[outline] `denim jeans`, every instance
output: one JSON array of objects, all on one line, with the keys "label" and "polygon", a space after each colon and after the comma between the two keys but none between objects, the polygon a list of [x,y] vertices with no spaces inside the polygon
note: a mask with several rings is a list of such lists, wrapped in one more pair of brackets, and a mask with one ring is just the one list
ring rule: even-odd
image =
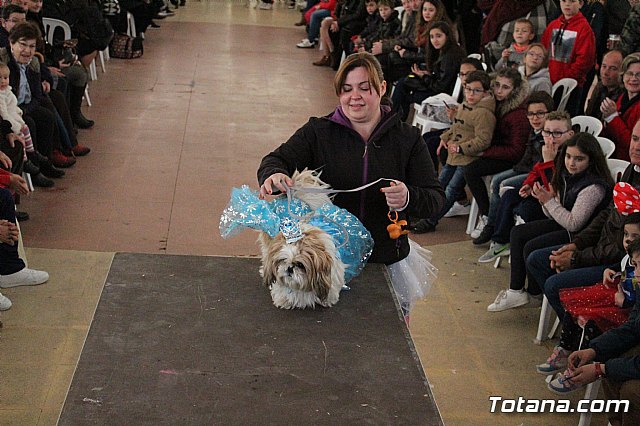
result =
[{"label": "denim jeans", "polygon": [[325,18],[330,16],[330,11],[326,9],[320,9],[315,11],[311,14],[310,19],[308,30],[308,34],[307,38],[312,42],[319,37],[320,29],[321,24],[324,19]]},{"label": "denim jeans", "polygon": [[427,220],[435,226],[438,222],[448,211],[464,192],[465,182],[462,167],[445,164],[442,168],[439,178],[439,181],[442,187],[445,188],[445,202],[441,211],[435,214]]},{"label": "denim jeans", "polygon": [[560,301],[559,290],[565,288],[570,288],[593,285],[602,280],[604,270],[608,268],[615,267],[615,265],[603,265],[572,269],[558,273],[550,267],[549,257],[552,251],[561,247],[561,245],[557,245],[533,251],[527,258],[527,268],[530,277],[532,277],[543,290],[550,304],[560,319],[563,319],[565,311]]},{"label": "denim jeans", "polygon": [[488,218],[488,225],[494,225],[500,201],[500,188],[503,186],[507,187],[510,186],[519,190],[527,176],[527,174],[522,174],[511,169],[495,174],[491,180],[490,188],[491,192],[490,197],[490,202]]}]

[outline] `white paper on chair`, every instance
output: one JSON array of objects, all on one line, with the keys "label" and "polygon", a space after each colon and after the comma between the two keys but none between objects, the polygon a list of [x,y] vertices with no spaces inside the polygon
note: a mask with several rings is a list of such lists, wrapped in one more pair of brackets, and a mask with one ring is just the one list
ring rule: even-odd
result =
[{"label": "white paper on chair", "polygon": [[425,99],[422,103],[421,113],[431,120],[443,123],[451,123],[446,110],[446,106],[458,106],[458,103],[452,96],[445,93],[441,93],[439,94]]}]

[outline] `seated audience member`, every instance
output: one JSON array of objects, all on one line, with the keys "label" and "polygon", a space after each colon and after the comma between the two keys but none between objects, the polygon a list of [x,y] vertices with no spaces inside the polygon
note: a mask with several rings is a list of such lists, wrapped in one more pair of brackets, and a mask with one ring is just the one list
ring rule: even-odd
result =
[{"label": "seated audience member", "polygon": [[[322,20],[330,16],[335,9],[336,5],[336,0],[321,0],[316,4],[305,14],[305,18],[308,24],[307,29],[307,37],[295,46],[299,48],[314,48],[316,41],[319,37],[320,27]],[[367,0],[367,11],[372,10],[376,11],[377,5],[376,0]]]},{"label": "seated audience member", "polygon": [[465,101],[458,110],[451,128],[444,132],[441,137],[441,142],[438,150],[448,150],[447,162],[443,167],[439,177],[440,183],[445,190],[445,203],[442,209],[429,218],[420,220],[414,227],[414,233],[433,232],[438,222],[464,193],[465,184],[461,167],[478,159],[480,154],[489,147],[495,126],[495,101],[490,91],[490,77],[483,71],[474,71],[467,76],[464,89]]},{"label": "seated audience member", "polygon": [[365,27],[362,32],[353,38],[353,44],[354,46],[352,51],[365,51],[365,40],[376,34],[382,22],[382,18],[379,12],[378,7],[379,5],[377,0],[367,0],[366,5],[367,14]]},{"label": "seated audience member", "polygon": [[[528,290],[524,290],[526,274],[525,260],[529,254],[536,249],[569,242],[572,233],[581,231],[600,211],[610,204],[613,181],[604,155],[596,138],[588,133],[582,132],[575,135],[565,142],[555,161],[555,169],[552,180],[548,188],[538,182],[533,184],[531,195],[537,199],[548,219],[528,222],[513,228],[510,235],[511,247],[511,280],[509,290],[502,290],[487,310],[491,312],[498,312],[528,304],[530,300],[529,295],[536,296],[541,301],[540,288],[530,280]],[[548,119],[544,127],[548,127]]]},{"label": "seated audience member", "polygon": [[396,37],[391,39],[374,42],[371,49],[371,53],[375,55],[382,67],[385,76],[385,80],[390,85],[398,79],[408,73],[409,67],[403,66],[404,62],[397,52],[404,47],[411,47],[415,46],[416,24],[421,13],[422,4],[422,0],[408,0],[408,3],[411,8],[410,12],[405,10],[401,22],[402,25],[400,34]]},{"label": "seated audience member", "polygon": [[594,68],[596,61],[596,55],[595,36],[588,22],[580,12],[580,8],[583,4],[583,0],[560,0],[562,15],[550,23],[544,32],[541,42],[549,50],[549,67],[550,77],[553,84],[564,78],[571,78],[577,81],[577,86],[571,93],[567,106],[567,111],[573,116],[578,115],[582,93],[586,80],[586,75]]},{"label": "seated audience member", "polygon": [[522,157],[525,151],[530,129],[527,117],[526,100],[528,96],[528,84],[517,70],[509,68],[504,68],[498,72],[492,85],[494,96],[496,100],[496,126],[491,145],[482,155],[479,159],[463,167],[464,176],[471,193],[478,205],[480,216],[477,228],[471,234],[472,238],[477,238],[486,224],[489,211],[489,198],[483,177],[488,175],[492,175],[512,168]]},{"label": "seated audience member", "polygon": [[[423,138],[427,144],[435,169],[438,170],[438,160],[437,149],[440,144],[440,136],[447,129],[440,129],[432,131],[428,131],[423,134]],[[468,57],[463,59],[460,65],[458,76],[460,80],[460,87],[463,88],[466,81],[466,76],[473,71],[483,71],[484,69],[481,62],[477,59]],[[452,104],[447,110],[448,117],[451,122],[454,120],[458,107]],[[460,90],[457,101],[460,104],[464,99],[464,90]],[[446,150],[441,153],[442,164],[446,164]]]},{"label": "seated audience member", "polygon": [[359,33],[364,29],[366,20],[367,13],[365,4],[365,0],[344,0],[336,14],[337,19],[335,23],[339,41],[338,45],[338,49],[334,49],[334,69],[337,70],[340,63],[342,52],[346,52],[347,56],[351,53],[349,49],[351,45],[351,38]]},{"label": "seated audience member", "polygon": [[515,21],[513,36],[514,42],[508,47],[503,50],[501,57],[495,65],[495,69],[498,70],[505,67],[519,67],[524,65],[524,60],[525,54],[528,49],[530,44],[535,37],[535,30],[533,24],[528,19],[522,18]]},{"label": "seated audience member", "polygon": [[631,137],[631,131],[640,118],[640,78],[640,54],[633,54],[626,57],[622,64],[622,77],[624,88],[623,93],[615,100],[606,97],[602,102],[600,109],[606,125],[602,135],[614,141],[616,148],[612,157],[629,161],[629,141]]},{"label": "seated audience member", "polygon": [[407,119],[412,103],[420,103],[428,97],[441,93],[451,93],[455,85],[457,72],[465,55],[464,51],[455,41],[450,27],[446,22],[440,21],[432,24],[429,31],[429,42],[426,52],[426,70],[421,70],[418,65],[414,63],[411,70],[412,74],[398,81],[392,96],[393,109],[400,113],[403,121]]},{"label": "seated audience member", "polygon": [[622,93],[624,88],[622,84],[620,71],[622,64],[623,56],[619,50],[613,50],[605,53],[599,70],[600,80],[594,89],[585,109],[585,114],[602,120],[602,115],[600,108],[602,101],[606,98],[617,100]]},{"label": "seated audience member", "polygon": [[[13,191],[23,195],[28,193],[27,185],[22,177],[0,169],[0,288],[4,289],[22,286],[37,285],[47,282],[49,275],[45,272],[27,268],[23,260],[19,257],[18,248],[19,231],[16,225],[15,207]],[[12,305],[10,299],[0,293],[0,310],[8,310]]]},{"label": "seated audience member", "polygon": [[619,48],[624,55],[628,55],[640,51],[640,3],[633,6],[630,14],[627,19],[620,35],[620,44]]},{"label": "seated audience member", "polygon": [[[523,157],[513,168],[497,173],[492,177],[490,185],[490,205],[486,223],[482,231],[473,241],[473,245],[481,245],[490,241],[495,229],[496,221],[501,201],[501,191],[503,187],[509,187],[519,190],[530,173],[544,163],[543,149],[545,142],[542,132],[549,115],[557,121],[567,121],[570,129],[571,123],[568,114],[553,112],[553,99],[545,92],[534,92],[527,100],[527,115],[531,128]],[[551,178],[552,170],[549,166],[549,181]],[[567,139],[571,134],[563,135],[563,139]],[[548,159],[552,160],[551,156],[547,155]],[[555,158],[555,151],[552,156]]]},{"label": "seated audience member", "polygon": [[[508,255],[512,229],[515,225],[514,220],[514,214],[518,215],[526,222],[530,222],[545,219],[545,215],[539,201],[533,194],[533,189],[536,184],[542,184],[543,187],[548,188],[556,169],[556,156],[562,149],[564,143],[573,137],[573,133],[570,116],[565,112],[554,111],[547,114],[541,134],[544,139],[540,149],[541,157],[539,162],[535,163],[524,179],[517,177],[510,182],[517,183],[496,200],[497,207],[494,214],[495,218],[485,226],[480,236],[474,240],[474,244],[482,237],[492,231],[489,237],[492,242],[488,251],[479,259],[479,263],[486,263],[494,261],[499,256]],[[523,269],[525,259],[521,259]]]},{"label": "seated audience member", "polygon": [[7,47],[9,44],[8,39],[8,35],[12,28],[18,24],[26,21],[26,14],[24,10],[21,6],[13,5],[9,5],[2,8],[2,11],[0,17],[0,47]]},{"label": "seated audience member", "polygon": [[525,18],[532,22],[535,28],[535,40],[540,40],[547,25],[558,16],[557,0],[516,1],[510,0],[477,0],[477,7],[487,15],[481,28],[481,45],[484,49],[487,62],[494,65],[500,57],[504,49],[512,43],[515,23],[519,18]]},{"label": "seated audience member", "polygon": [[548,65],[548,60],[547,51],[541,43],[533,43],[528,47],[524,57],[524,64],[519,67],[518,69],[527,81],[529,85],[530,94],[537,91],[543,91],[549,94],[552,92],[552,86],[549,74]]},{"label": "seated audience member", "polygon": [[323,56],[319,60],[311,63],[316,66],[329,66],[336,69],[341,59],[337,57],[333,54],[335,46],[338,42],[339,33],[337,21],[337,17],[340,13],[342,5],[342,2],[337,2],[336,7],[332,12],[330,16],[323,19],[321,23],[319,32],[320,44],[319,50]]},{"label": "seated audience member", "polygon": [[367,51],[371,52],[374,41],[387,40],[397,36],[399,34],[401,27],[401,23],[398,17],[399,15],[397,11],[393,8],[393,0],[380,0],[378,3],[378,11],[381,18],[379,25],[373,33],[367,35],[363,41],[364,43],[363,49]]},{"label": "seated audience member", "polygon": [[[605,269],[616,267],[625,255],[622,245],[623,235],[623,219],[612,202],[609,207],[594,218],[588,226],[577,234],[572,235],[572,240],[570,244],[552,246],[533,251],[527,259],[527,270],[530,280],[534,280],[537,285],[542,288],[550,304],[561,319],[566,312],[560,301],[559,293],[561,289],[592,285],[599,281]],[[634,126],[629,150],[631,164],[622,175],[621,181],[629,184],[636,188],[640,188],[640,172],[635,171],[640,164],[640,122]]]},{"label": "seated audience member", "polygon": [[[613,197],[619,212],[624,216],[624,233],[623,244],[626,254],[617,269],[605,269],[602,281],[595,285],[561,290],[560,295],[561,301],[567,312],[563,319],[561,336],[559,344],[555,346],[552,353],[544,363],[537,366],[537,371],[542,374],[549,375],[562,371],[568,367],[568,357],[572,352],[588,347],[589,342],[594,338],[610,329],[620,326],[628,320],[630,312],[636,301],[636,296],[640,291],[631,258],[635,252],[640,252],[640,213],[632,213],[625,216],[625,210],[621,210],[619,203],[620,195],[625,196],[625,187]],[[632,200],[632,205],[626,204],[626,200],[622,200],[625,206],[636,208],[640,207],[639,200]],[[559,390],[571,390],[568,386]],[[634,191],[637,196],[635,188],[627,186]]]},{"label": "seated audience member", "polygon": [[56,121],[54,109],[43,93],[40,74],[40,64],[35,54],[35,47],[41,33],[35,25],[28,23],[23,23],[13,28],[9,36],[10,49],[0,48],[0,62],[6,63],[10,70],[10,85],[18,101],[18,105],[23,112],[23,119],[29,128],[36,150],[29,158],[47,178],[59,178],[63,176],[64,172],[54,167],[51,160],[55,148],[59,148],[59,141],[55,141],[55,131]]}]

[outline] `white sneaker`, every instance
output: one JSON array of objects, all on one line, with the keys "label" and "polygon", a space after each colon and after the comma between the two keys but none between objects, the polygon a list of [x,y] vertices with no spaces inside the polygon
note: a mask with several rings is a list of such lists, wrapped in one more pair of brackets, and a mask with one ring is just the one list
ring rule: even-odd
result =
[{"label": "white sneaker", "polygon": [[510,256],[510,243],[505,244],[501,244],[494,242],[492,242],[488,251],[479,258],[478,261],[480,263],[486,263],[493,262],[497,258],[501,256]]},{"label": "white sneaker", "polygon": [[266,3],[261,1],[259,4],[259,9],[264,10],[271,10],[273,6],[272,3]]},{"label": "white sneaker", "polygon": [[5,311],[11,308],[12,304],[12,303],[9,298],[8,298],[0,293],[0,311]]},{"label": "white sneaker", "polygon": [[479,237],[481,233],[488,221],[488,217],[484,215],[483,215],[479,217],[477,225],[475,229],[471,232],[470,236],[474,239]]},{"label": "white sneaker", "polygon": [[494,302],[486,308],[490,312],[498,312],[514,308],[525,305],[529,303],[529,298],[528,294],[524,290],[520,291],[508,289],[500,291]]},{"label": "white sneaker", "polygon": [[310,41],[311,40],[304,38],[301,42],[296,45],[299,48],[313,48],[315,45],[315,43]]},{"label": "white sneaker", "polygon": [[463,205],[458,202],[455,202],[451,208],[444,216],[445,217],[451,217],[469,215],[471,207],[470,205]]},{"label": "white sneaker", "polygon": [[39,285],[45,282],[50,278],[47,272],[26,268],[22,269],[22,270],[12,274],[6,275],[0,275],[0,288],[9,288],[21,286]]}]

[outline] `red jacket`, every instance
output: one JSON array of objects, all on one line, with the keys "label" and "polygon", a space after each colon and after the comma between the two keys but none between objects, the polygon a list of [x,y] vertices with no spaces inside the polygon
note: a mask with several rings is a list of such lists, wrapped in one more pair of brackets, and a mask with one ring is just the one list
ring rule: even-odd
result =
[{"label": "red jacket", "polygon": [[[544,32],[541,42],[549,51],[549,69],[551,82],[554,84],[562,78],[574,78],[580,87],[584,86],[586,79],[586,74],[595,67],[596,53],[595,36],[586,18],[580,12],[567,21],[563,15],[550,23]],[[554,43],[557,38],[558,42]]]},{"label": "red jacket", "polygon": [[304,16],[307,23],[310,23],[311,15],[317,10],[325,9],[329,10],[333,17],[334,11],[338,0],[322,0],[307,11]]},{"label": "red jacket", "polygon": [[0,169],[0,187],[3,188],[9,188],[10,183],[10,179],[11,173],[3,169]]},{"label": "red jacket", "polygon": [[[632,129],[640,118],[640,101],[637,101],[627,109],[624,114],[616,116],[612,121],[606,124],[603,136],[607,137],[615,143],[616,147],[613,154],[613,158],[630,161],[629,152]],[[622,99],[624,94],[617,99],[617,110],[620,111]]]},{"label": "red jacket", "polygon": [[526,108],[524,104],[523,104],[505,114],[497,119],[496,126],[491,146],[484,151],[482,158],[487,158],[510,161],[515,164],[523,157],[526,147],[530,130],[530,125],[526,115]]}]

